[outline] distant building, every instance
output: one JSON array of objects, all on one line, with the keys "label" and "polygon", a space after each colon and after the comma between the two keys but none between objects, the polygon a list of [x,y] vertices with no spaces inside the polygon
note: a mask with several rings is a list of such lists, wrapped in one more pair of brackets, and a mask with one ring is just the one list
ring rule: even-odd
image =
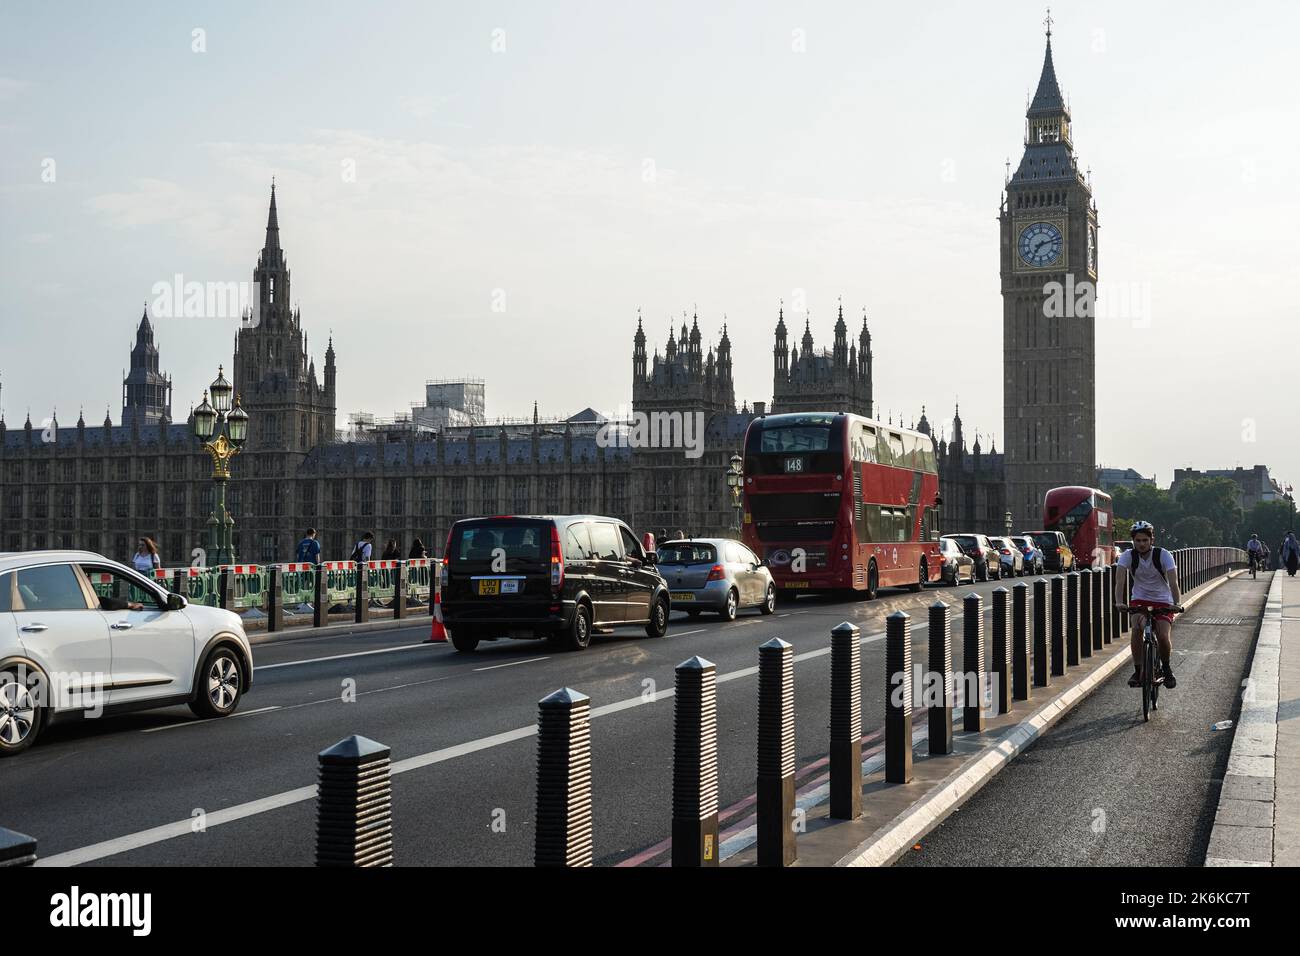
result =
[{"label": "distant building", "polygon": [[[937,456],[942,504],[940,511],[940,525],[943,534],[965,532],[998,535],[1006,534],[1006,505],[1005,456],[997,452],[995,441],[985,452],[977,435],[972,449],[968,450],[965,443],[962,420],[958,408],[954,413],[952,440],[941,439],[937,444]],[[1036,529],[1041,523],[1041,511],[1030,514],[1012,514],[1013,532]],[[923,408],[917,430],[931,435],[931,429]]]},{"label": "distant building", "polygon": [[418,429],[434,431],[453,426],[485,425],[485,382],[480,379],[439,379],[426,381],[426,396],[424,406],[412,406],[412,418]]},{"label": "distant building", "polygon": [[781,308],[775,333],[772,414],[808,411],[840,411],[872,417],[872,364],[871,339],[865,315],[857,343],[850,345],[841,303],[834,329],[834,344],[831,350],[815,350],[809,319],[805,319],[805,330],[800,345],[787,347],[787,332]]},{"label": "distant building", "polygon": [[1231,479],[1239,488],[1239,504],[1243,511],[1248,511],[1256,504],[1263,501],[1283,500],[1287,495],[1275,480],[1270,477],[1268,466],[1256,465],[1251,468],[1236,467],[1232,469],[1204,470],[1186,469],[1175,469],[1170,491],[1176,498],[1181,484],[1193,479],[1221,477]]},{"label": "distant building", "polygon": [[1108,492],[1112,492],[1118,488],[1132,488],[1142,485],[1149,485],[1154,487],[1156,483],[1155,477],[1147,478],[1132,468],[1097,468],[1097,487]]}]

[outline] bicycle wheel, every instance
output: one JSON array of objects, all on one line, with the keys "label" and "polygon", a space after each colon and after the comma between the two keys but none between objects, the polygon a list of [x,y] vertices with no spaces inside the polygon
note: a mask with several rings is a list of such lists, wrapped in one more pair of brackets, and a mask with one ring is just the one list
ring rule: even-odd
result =
[{"label": "bicycle wheel", "polygon": [[1151,659],[1153,663],[1153,671],[1151,699],[1151,709],[1154,710],[1158,709],[1158,701],[1159,691],[1161,684],[1154,679],[1154,667],[1160,667],[1163,675],[1163,667],[1159,660],[1158,651],[1156,647],[1151,647]]},{"label": "bicycle wheel", "polygon": [[1156,684],[1154,665],[1154,655],[1151,651],[1151,644],[1147,644],[1143,650],[1143,661],[1141,661],[1141,720],[1149,721],[1154,700],[1153,694]]}]

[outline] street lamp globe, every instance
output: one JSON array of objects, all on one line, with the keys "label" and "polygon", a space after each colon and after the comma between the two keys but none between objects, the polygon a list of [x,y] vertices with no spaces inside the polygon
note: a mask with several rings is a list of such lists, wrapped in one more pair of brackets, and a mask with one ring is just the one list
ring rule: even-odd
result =
[{"label": "street lamp globe", "polygon": [[218,413],[224,414],[231,410],[231,398],[234,387],[224,378],[223,367],[219,365],[219,373],[217,379],[211,383],[210,390],[214,407]]},{"label": "street lamp globe", "polygon": [[249,416],[242,408],[238,396],[236,396],[233,408],[227,416],[227,423],[230,441],[237,447],[241,446],[247,438],[247,432]]},{"label": "street lamp globe", "polygon": [[197,438],[205,441],[211,437],[213,433],[217,416],[217,412],[208,401],[208,392],[205,390],[202,404],[193,410],[193,423],[194,433]]}]

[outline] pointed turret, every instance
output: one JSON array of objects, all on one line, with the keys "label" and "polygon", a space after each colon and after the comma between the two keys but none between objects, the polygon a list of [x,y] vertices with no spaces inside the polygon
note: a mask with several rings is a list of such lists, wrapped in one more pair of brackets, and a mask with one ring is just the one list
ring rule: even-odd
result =
[{"label": "pointed turret", "polygon": [[264,248],[268,250],[280,250],[278,218],[276,202],[274,178],[272,184]]}]

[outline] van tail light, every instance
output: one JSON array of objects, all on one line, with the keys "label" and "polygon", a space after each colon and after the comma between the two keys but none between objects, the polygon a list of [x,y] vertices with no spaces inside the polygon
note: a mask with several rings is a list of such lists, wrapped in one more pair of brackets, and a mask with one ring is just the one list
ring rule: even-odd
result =
[{"label": "van tail light", "polygon": [[720,564],[715,564],[711,569],[707,577],[706,581],[725,580],[725,568]]},{"label": "van tail light", "polygon": [[551,588],[557,591],[561,589],[564,577],[564,567],[557,525],[551,524]]}]

